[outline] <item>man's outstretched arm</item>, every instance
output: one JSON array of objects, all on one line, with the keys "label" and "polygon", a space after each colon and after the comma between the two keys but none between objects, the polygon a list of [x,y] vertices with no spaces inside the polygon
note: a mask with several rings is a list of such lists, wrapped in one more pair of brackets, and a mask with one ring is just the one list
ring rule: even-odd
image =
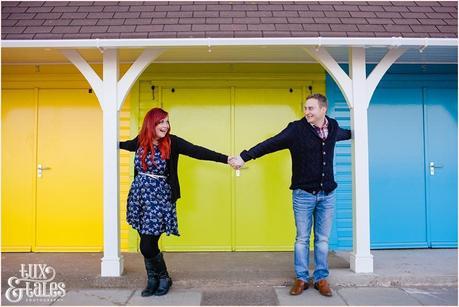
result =
[{"label": "man's outstretched arm", "polygon": [[337,135],[337,139],[335,140],[340,141],[347,140],[351,139],[352,135],[351,130],[345,129],[342,128],[338,126]]},{"label": "man's outstretched arm", "polygon": [[276,135],[256,145],[248,150],[244,150],[240,153],[240,157],[244,162],[261,157],[267,154],[288,148],[291,143],[292,143],[294,135],[294,128],[291,122],[286,128]]}]

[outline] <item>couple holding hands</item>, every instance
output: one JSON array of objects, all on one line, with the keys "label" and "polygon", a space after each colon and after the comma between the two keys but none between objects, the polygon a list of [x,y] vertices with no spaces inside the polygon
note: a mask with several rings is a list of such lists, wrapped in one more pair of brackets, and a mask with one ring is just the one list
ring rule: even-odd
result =
[{"label": "couple holding hands", "polygon": [[177,223],[176,202],[180,197],[180,189],[177,171],[179,154],[183,154],[196,159],[213,161],[228,164],[237,170],[246,162],[276,151],[286,149],[290,150],[292,161],[292,178],[291,185],[296,231],[296,237],[294,249],[294,263],[296,279],[290,291],[290,295],[298,295],[308,288],[310,283],[309,268],[309,241],[312,223],[314,223],[314,252],[315,268],[312,278],[312,284],[323,296],[333,296],[326,278],[329,274],[328,267],[328,240],[332,225],[335,203],[335,190],[338,184],[334,181],[333,166],[334,147],[337,141],[351,139],[351,131],[340,128],[336,120],[326,116],[328,105],[327,98],[319,93],[308,96],[304,104],[304,117],[288,124],[286,128],[276,135],[247,150],[242,151],[239,156],[230,157],[190,143],[183,139],[170,133],[168,113],[159,108],[152,109],[146,115],[139,135],[132,140],[120,142],[120,149],[135,152],[135,176],[130,189],[127,202],[127,222],[140,234],[140,249],[143,256],[147,273],[147,287],[142,291],[141,296],[165,295],[172,284],[163,256],[159,249],[158,242],[162,233],[179,235]]}]

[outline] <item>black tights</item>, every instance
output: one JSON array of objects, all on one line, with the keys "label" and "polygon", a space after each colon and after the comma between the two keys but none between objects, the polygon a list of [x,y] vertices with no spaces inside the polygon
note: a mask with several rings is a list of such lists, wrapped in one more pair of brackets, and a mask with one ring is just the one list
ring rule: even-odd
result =
[{"label": "black tights", "polygon": [[152,258],[159,254],[160,252],[159,248],[158,243],[160,236],[151,235],[145,234],[140,234],[139,232],[140,238],[140,250],[142,254],[145,258]]}]

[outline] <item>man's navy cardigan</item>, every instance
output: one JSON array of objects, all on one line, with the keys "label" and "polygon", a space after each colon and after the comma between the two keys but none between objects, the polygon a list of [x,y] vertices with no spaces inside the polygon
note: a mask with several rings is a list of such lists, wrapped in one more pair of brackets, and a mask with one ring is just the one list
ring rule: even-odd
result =
[{"label": "man's navy cardigan", "polygon": [[[203,147],[195,145],[177,136],[170,134],[171,144],[171,150],[170,159],[167,160],[167,172],[168,170],[167,181],[171,187],[171,200],[173,204],[176,200],[180,198],[180,188],[178,176],[178,164],[179,154],[183,154],[197,159],[213,161],[227,164],[228,156],[215,152]],[[138,149],[138,136],[132,140],[120,142],[118,146],[122,149],[134,152]],[[137,170],[135,170],[135,177],[137,174]]]},{"label": "man's navy cardigan", "polygon": [[328,135],[326,139],[322,140],[312,125],[308,123],[304,117],[300,120],[294,121],[288,124],[286,128],[278,134],[260,143],[248,150],[242,151],[240,155],[243,160],[247,161],[258,158],[270,153],[284,149],[289,149],[292,161],[292,176],[290,189],[301,189],[313,194],[322,190],[327,194],[333,191],[338,186],[334,179],[333,166],[334,151],[335,143],[342,140],[347,140],[351,138],[351,131],[339,127],[337,121],[327,116],[328,122]]}]

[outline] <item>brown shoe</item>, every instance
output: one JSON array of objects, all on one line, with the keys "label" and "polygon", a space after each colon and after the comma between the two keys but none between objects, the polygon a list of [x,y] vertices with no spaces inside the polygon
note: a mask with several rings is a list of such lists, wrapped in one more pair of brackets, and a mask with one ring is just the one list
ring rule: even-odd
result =
[{"label": "brown shoe", "polygon": [[309,288],[309,283],[299,279],[296,279],[290,291],[290,294],[293,295],[299,295],[305,290]]},{"label": "brown shoe", "polygon": [[327,280],[323,279],[314,284],[314,288],[319,291],[320,294],[324,296],[330,297],[332,296],[332,292],[329,286],[329,284]]}]

